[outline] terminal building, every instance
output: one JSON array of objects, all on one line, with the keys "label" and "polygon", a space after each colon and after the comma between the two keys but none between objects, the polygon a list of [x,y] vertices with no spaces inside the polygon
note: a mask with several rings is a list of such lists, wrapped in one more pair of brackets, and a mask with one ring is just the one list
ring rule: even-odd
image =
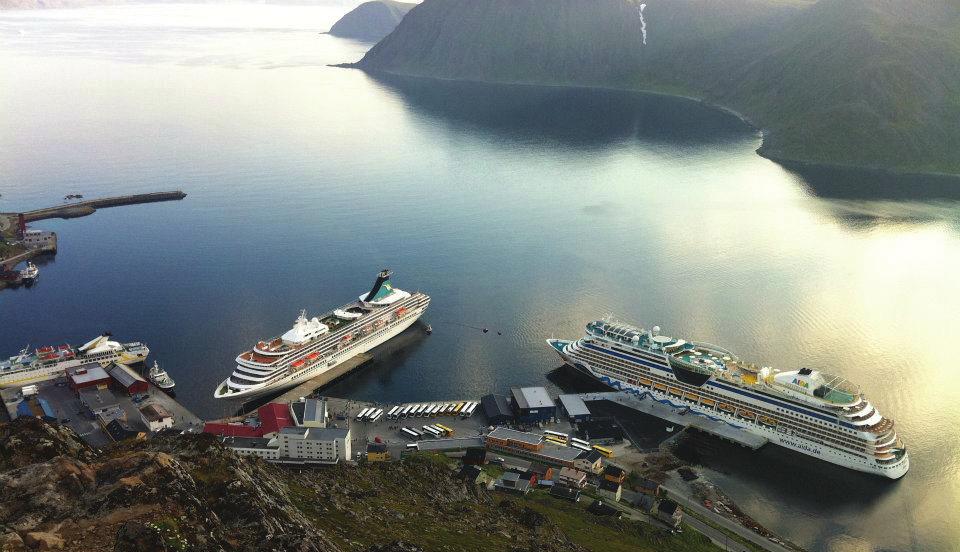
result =
[{"label": "terminal building", "polygon": [[511,388],[511,402],[516,415],[517,419],[525,423],[534,423],[547,422],[556,418],[556,407],[545,388],[540,387]]}]

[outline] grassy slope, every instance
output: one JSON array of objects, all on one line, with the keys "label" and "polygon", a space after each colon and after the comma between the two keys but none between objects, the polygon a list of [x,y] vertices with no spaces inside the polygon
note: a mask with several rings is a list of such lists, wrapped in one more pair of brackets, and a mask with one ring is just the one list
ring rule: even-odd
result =
[{"label": "grassy slope", "polygon": [[[292,500],[316,526],[344,548],[349,550],[351,541],[366,547],[398,540],[412,543],[428,551],[443,550],[474,552],[523,549],[569,550],[571,541],[587,550],[599,552],[650,552],[667,549],[679,552],[697,552],[717,549],[704,537],[691,531],[676,536],[637,522],[598,518],[584,511],[582,506],[555,499],[540,490],[526,499],[479,490],[474,494],[464,488],[460,496],[450,488],[461,488],[459,483],[453,483],[445,459],[427,455],[406,459],[403,464],[378,464],[358,468],[337,468],[329,470],[305,471],[290,484]],[[534,531],[523,521],[525,508],[538,512],[554,524],[540,524]],[[349,500],[330,501],[331,488],[349,489]]]},{"label": "grassy slope", "polygon": [[960,173],[960,23],[960,10],[948,0],[931,0],[920,6],[877,0],[646,0],[647,46],[642,46],[636,3],[625,0],[549,0],[427,0],[407,16],[395,32],[373,48],[359,64],[365,68],[407,74],[469,80],[613,86],[670,92],[698,97],[738,110],[768,131],[763,153],[786,159]]}]

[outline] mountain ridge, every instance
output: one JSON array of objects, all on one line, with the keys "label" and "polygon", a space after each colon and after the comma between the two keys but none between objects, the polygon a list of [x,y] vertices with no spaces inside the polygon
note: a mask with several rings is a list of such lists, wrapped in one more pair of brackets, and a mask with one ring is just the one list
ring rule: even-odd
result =
[{"label": "mountain ridge", "polygon": [[346,14],[331,27],[327,34],[339,37],[373,42],[377,42],[394,30],[406,13],[417,4],[401,2],[394,0],[373,0],[361,4]]},{"label": "mountain ridge", "polygon": [[960,174],[960,125],[950,123],[960,120],[960,40],[960,10],[945,1],[934,1],[912,10],[887,0],[646,0],[643,12],[647,42],[644,46],[639,4],[626,0],[601,0],[589,6],[577,0],[519,0],[427,0],[408,13],[397,29],[352,66],[366,70],[425,77],[507,83],[597,86],[666,93],[689,97],[732,110],[765,131],[759,154],[790,163],[869,167],[904,172]]}]

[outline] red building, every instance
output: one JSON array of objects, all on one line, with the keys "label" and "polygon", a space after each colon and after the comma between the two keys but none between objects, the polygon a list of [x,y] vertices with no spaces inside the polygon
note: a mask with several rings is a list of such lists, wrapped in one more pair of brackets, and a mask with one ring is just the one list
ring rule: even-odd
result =
[{"label": "red building", "polygon": [[122,364],[115,363],[110,366],[108,371],[116,385],[124,389],[130,394],[144,393],[148,391],[149,386],[146,380],[142,376],[132,369]]},{"label": "red building", "polygon": [[100,365],[94,363],[84,365],[67,370],[67,375],[69,387],[75,391],[83,388],[92,387],[104,389],[109,386],[111,379],[109,375]]},{"label": "red building", "polygon": [[270,403],[260,407],[257,411],[257,417],[261,423],[257,426],[238,423],[209,422],[204,425],[204,432],[222,436],[239,437],[262,437],[276,433],[286,427],[295,426],[288,404]]}]

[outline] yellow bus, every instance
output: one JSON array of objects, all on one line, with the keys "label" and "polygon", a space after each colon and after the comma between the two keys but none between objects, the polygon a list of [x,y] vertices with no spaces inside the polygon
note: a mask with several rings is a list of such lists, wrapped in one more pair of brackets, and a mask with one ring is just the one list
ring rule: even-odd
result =
[{"label": "yellow bus", "polygon": [[451,414],[452,415],[460,414],[459,413],[465,405],[466,403],[461,402],[456,405],[456,406]]},{"label": "yellow bus", "polygon": [[613,450],[597,445],[593,445],[592,448],[598,452],[603,456],[607,458],[610,458],[614,456]]},{"label": "yellow bus", "polygon": [[551,436],[549,435],[545,435],[544,438],[548,441],[555,444],[563,446],[567,446],[567,442]]},{"label": "yellow bus", "polygon": [[453,429],[441,424],[437,423],[434,424],[434,425],[444,431],[448,436],[452,436],[454,434],[454,430]]}]

